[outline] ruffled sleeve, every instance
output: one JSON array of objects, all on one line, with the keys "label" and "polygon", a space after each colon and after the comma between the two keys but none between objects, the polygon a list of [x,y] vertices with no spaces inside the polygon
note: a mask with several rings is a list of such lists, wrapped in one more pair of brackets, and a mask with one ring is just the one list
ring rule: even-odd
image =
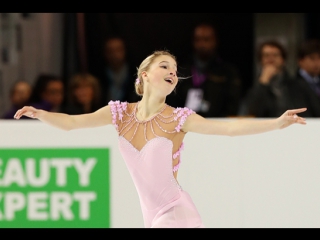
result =
[{"label": "ruffled sleeve", "polygon": [[180,132],[181,129],[188,116],[189,116],[194,113],[196,113],[193,110],[186,107],[182,108],[179,107],[174,110],[175,117],[174,115],[174,120],[177,121],[178,121],[178,125],[175,128],[176,131],[179,132]]},{"label": "ruffled sleeve", "polygon": [[124,112],[126,111],[127,107],[127,102],[113,101],[109,101],[108,105],[110,106],[112,115],[112,123],[115,127],[118,132],[119,132],[119,125],[122,121]]}]

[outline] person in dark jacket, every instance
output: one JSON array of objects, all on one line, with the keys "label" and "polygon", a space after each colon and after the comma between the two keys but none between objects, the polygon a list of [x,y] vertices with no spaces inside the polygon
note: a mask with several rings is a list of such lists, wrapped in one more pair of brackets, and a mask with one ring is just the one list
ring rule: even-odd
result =
[{"label": "person in dark jacket", "polygon": [[176,91],[167,97],[167,103],[174,107],[188,107],[195,111],[200,115],[204,117],[232,117],[237,115],[240,106],[241,94],[241,82],[238,69],[232,64],[227,62],[220,57],[218,53],[218,38],[216,29],[213,25],[206,23],[201,23],[194,28],[193,37],[193,50],[192,55],[188,58],[181,61],[178,71],[183,78],[179,82],[176,88]]},{"label": "person in dark jacket", "polygon": [[320,39],[308,39],[302,43],[298,50],[298,64],[299,68],[296,74],[297,79],[307,83],[308,86],[312,89],[314,93],[320,101]]},{"label": "person in dark jacket", "polygon": [[135,78],[136,67],[129,58],[124,38],[118,35],[113,35],[107,37],[104,42],[102,54],[103,54],[103,65],[100,70],[99,74],[96,75],[100,82],[101,90],[102,102],[107,105],[110,100],[130,101],[137,100],[140,98],[136,94],[134,89],[134,85],[131,80]]},{"label": "person in dark jacket", "polygon": [[261,44],[258,49],[258,58],[261,69],[256,82],[252,88],[248,92],[245,100],[244,115],[248,116],[265,118],[278,116],[284,109],[291,109],[298,108],[303,106],[307,108],[306,112],[302,113],[303,117],[320,117],[320,105],[318,100],[310,88],[303,81],[298,81],[295,77],[290,75],[286,67],[286,62],[287,54],[283,45],[275,40],[268,40]]}]

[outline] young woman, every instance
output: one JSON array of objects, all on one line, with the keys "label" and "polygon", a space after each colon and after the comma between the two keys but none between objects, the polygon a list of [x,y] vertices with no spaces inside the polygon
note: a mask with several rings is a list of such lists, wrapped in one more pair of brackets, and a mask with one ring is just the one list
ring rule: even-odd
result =
[{"label": "young woman", "polygon": [[145,227],[162,228],[191,228],[204,227],[198,211],[188,193],[182,189],[177,180],[177,175],[180,163],[180,152],[183,148],[183,140],[187,132],[205,134],[235,136],[261,133],[287,127],[295,123],[306,125],[306,120],[296,114],[306,111],[306,108],[288,110],[277,118],[265,120],[242,119],[233,121],[220,121],[204,118],[187,108],[173,108],[165,103],[166,98],[175,88],[179,79],[177,75],[177,63],[175,57],[169,51],[156,51],[142,61],[138,69],[135,85],[136,93],[142,97],[140,101],[131,103],[115,101],[110,101],[107,105],[92,113],[73,115],[49,112],[26,106],[17,111],[14,118],[19,119],[23,116],[34,118],[58,128],[66,130],[70,130],[82,128],[97,127],[109,124],[113,124],[119,135],[119,148],[134,182],[139,196]]}]

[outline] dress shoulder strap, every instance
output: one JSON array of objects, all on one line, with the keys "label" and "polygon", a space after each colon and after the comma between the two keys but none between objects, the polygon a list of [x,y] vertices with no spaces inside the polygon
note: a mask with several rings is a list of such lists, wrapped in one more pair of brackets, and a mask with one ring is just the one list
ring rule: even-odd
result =
[{"label": "dress shoulder strap", "polygon": [[119,122],[123,120],[122,119],[127,108],[128,102],[120,102],[119,100],[115,101],[110,100],[108,104],[110,106],[112,115],[112,122],[118,132],[119,130]]},{"label": "dress shoulder strap", "polygon": [[175,128],[176,131],[179,132],[180,132],[181,129],[188,116],[194,113],[195,113],[192,109],[185,107],[184,108],[178,107],[179,108],[175,108],[175,110],[173,112],[175,116],[174,115],[174,120],[179,122]]}]

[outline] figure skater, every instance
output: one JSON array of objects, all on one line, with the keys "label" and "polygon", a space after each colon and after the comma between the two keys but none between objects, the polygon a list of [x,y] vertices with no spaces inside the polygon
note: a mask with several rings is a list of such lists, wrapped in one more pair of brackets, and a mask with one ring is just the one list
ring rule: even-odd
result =
[{"label": "figure skater", "polygon": [[17,111],[14,118],[19,119],[23,116],[38,119],[45,123],[67,131],[82,128],[98,127],[110,124],[114,125],[118,135],[118,142],[120,151],[132,178],[139,196],[145,228],[196,228],[205,227],[197,209],[191,197],[180,185],[177,179],[177,175],[180,164],[180,154],[183,147],[183,140],[187,132],[203,134],[234,136],[254,134],[285,128],[295,123],[306,125],[306,120],[296,114],[306,111],[306,108],[287,110],[280,117],[265,120],[247,119],[240,119],[232,121],[213,120],[202,117],[190,109],[183,107],[174,108],[166,104],[165,99],[175,88],[180,79],[177,75],[177,62],[175,56],[168,51],[155,51],[144,59],[137,70],[137,78],[134,84],[136,92],[142,98],[138,102],[130,102],[110,101],[107,105],[92,113],[73,115],[50,112],[29,106],[25,106]]}]

